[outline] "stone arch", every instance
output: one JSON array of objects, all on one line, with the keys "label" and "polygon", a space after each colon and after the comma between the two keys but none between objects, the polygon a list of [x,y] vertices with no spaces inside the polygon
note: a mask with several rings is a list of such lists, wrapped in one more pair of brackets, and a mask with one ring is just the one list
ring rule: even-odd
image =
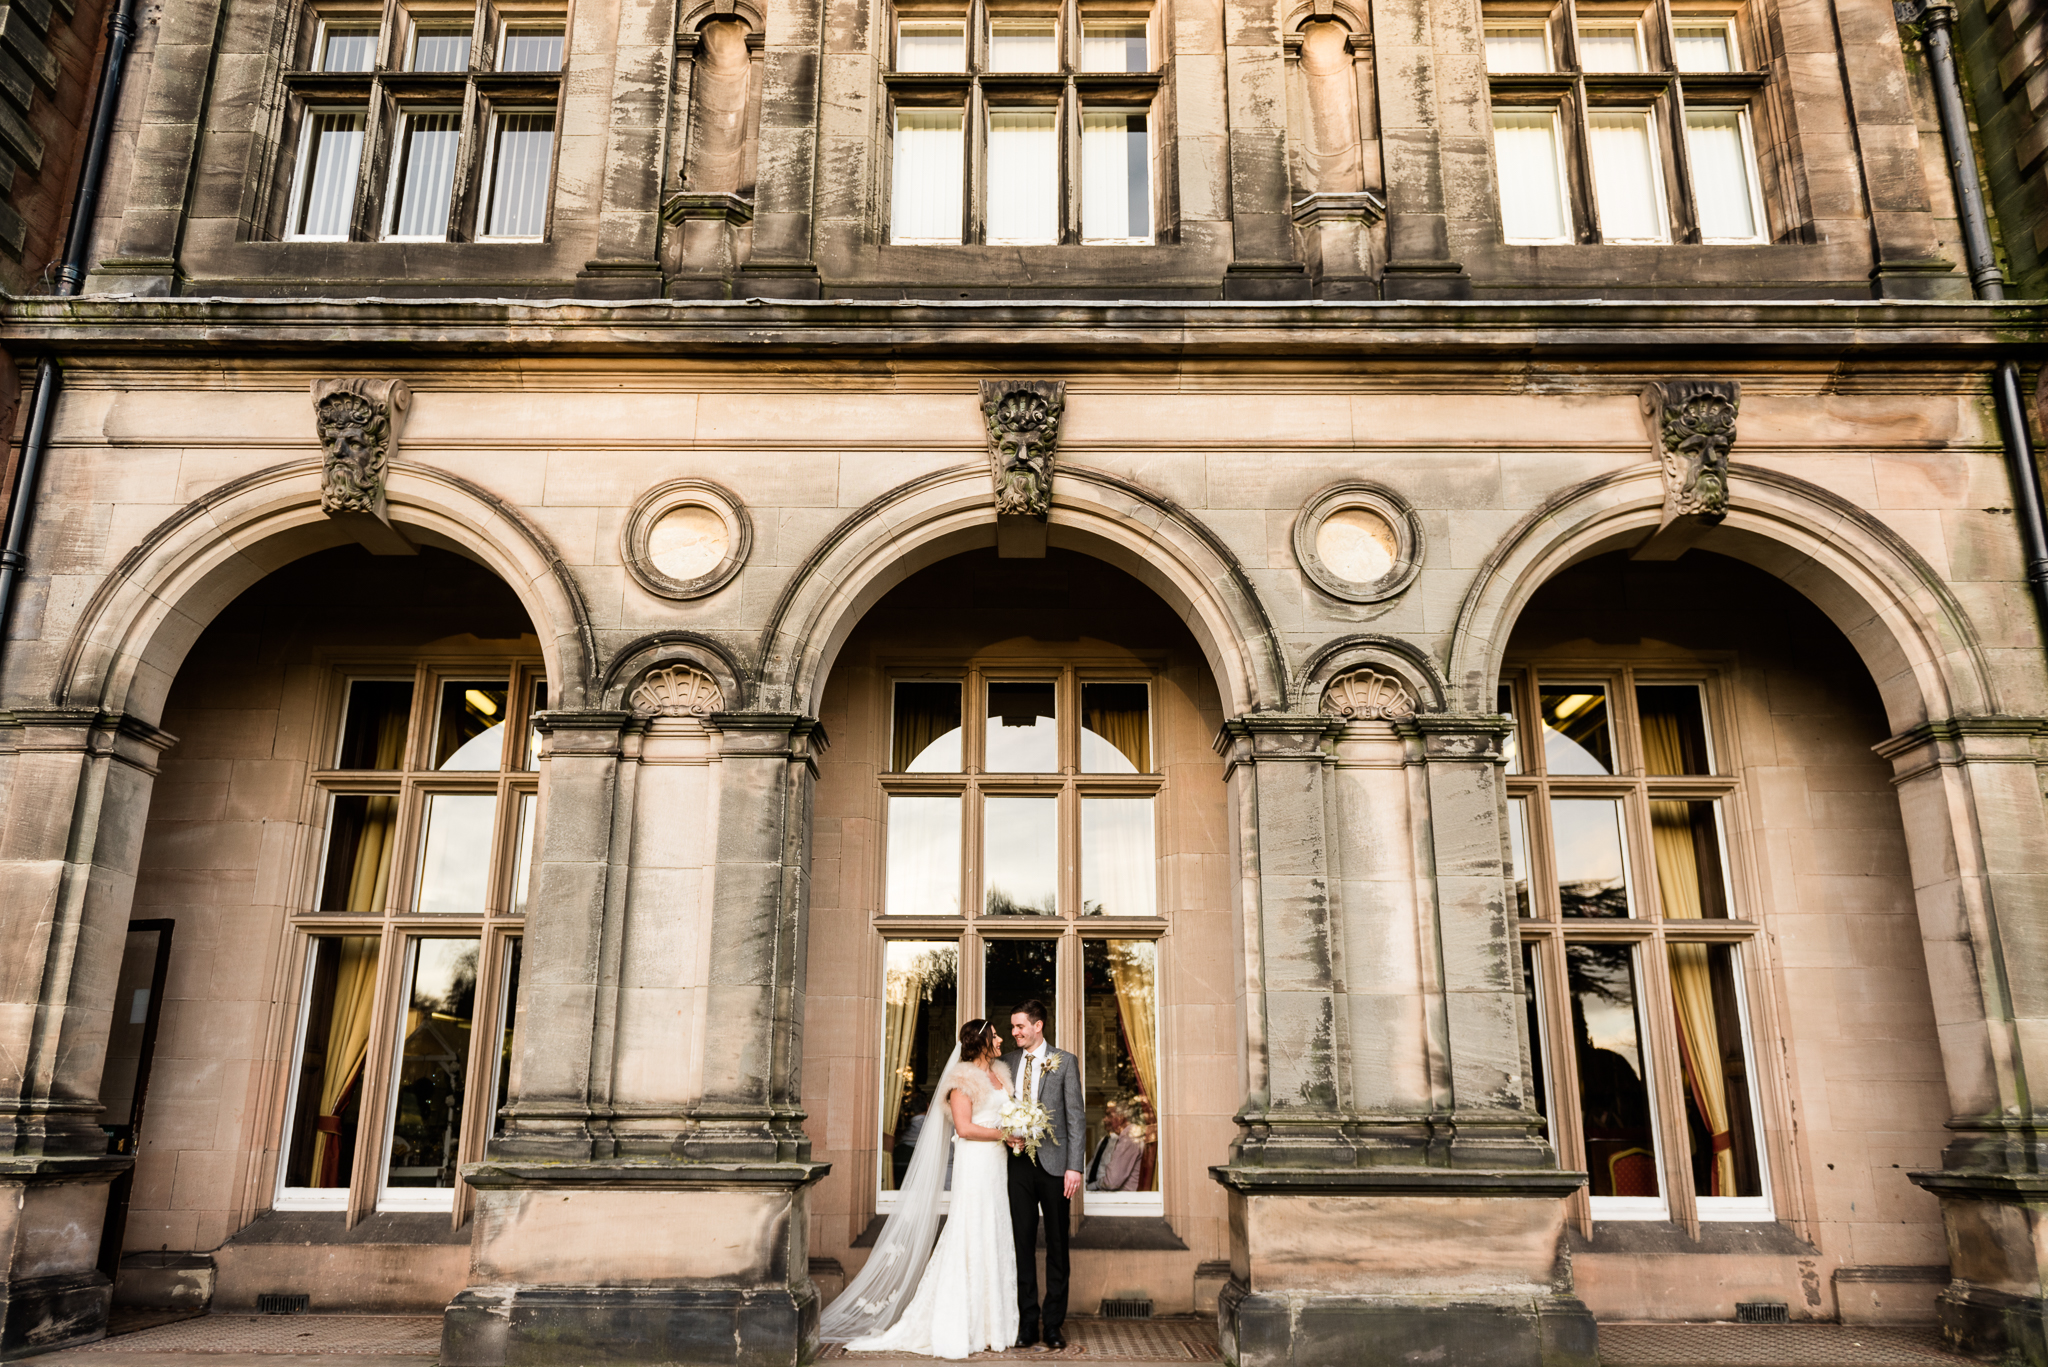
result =
[{"label": "stone arch", "polygon": [[[1995,714],[2000,710],[1992,673],[1969,618],[1937,572],[1899,535],[1856,506],[1817,485],[1780,472],[1732,464],[1729,514],[1695,543],[1698,548],[1745,561],[1777,577],[1812,601],[1842,630],[1869,669],[1895,734],[1930,720]],[[1463,709],[1489,712],[1506,642],[1525,605],[1541,586],[1564,568],[1598,554],[1638,545],[1661,521],[1665,487],[1658,466],[1644,465],[1591,480],[1559,493],[1513,527],[1481,566],[1462,604],[1450,650],[1448,677]]]},{"label": "stone arch", "polygon": [[1294,694],[1304,711],[1313,708],[1336,678],[1362,668],[1373,669],[1398,681],[1415,699],[1420,712],[1444,712],[1451,690],[1437,667],[1424,651],[1402,638],[1371,633],[1336,638],[1322,646],[1305,663],[1298,675]]},{"label": "stone arch", "polygon": [[[311,460],[275,466],[234,480],[194,500],[148,533],[102,581],[71,634],[52,701],[61,706],[96,706],[155,724],[184,654],[216,614],[242,592],[275,569],[312,553],[351,542],[349,534],[321,510],[322,462]],[[524,606],[538,634],[550,681],[557,681],[556,706],[583,707],[591,691],[595,639],[582,593],[548,537],[513,508],[475,484],[433,467],[393,461],[386,486],[389,516],[413,541],[461,554],[503,578]]]},{"label": "stone arch", "polygon": [[[836,653],[870,606],[909,575],[950,556],[995,544],[995,509],[985,463],[936,471],[890,490],[839,524],[796,572],[777,603],[760,642],[760,676],[753,707],[813,713]],[[1185,621],[1214,671],[1227,714],[1285,710],[1289,700],[1287,671],[1277,632],[1241,564],[1218,536],[1173,502],[1106,472],[1062,466],[1055,479],[1048,528],[1049,545],[1094,556],[1125,571],[1160,595]]]},{"label": "stone arch", "polygon": [[712,679],[728,707],[743,706],[752,679],[744,665],[721,643],[700,633],[684,630],[668,630],[646,635],[619,649],[605,669],[598,694],[602,707],[617,711],[630,710],[632,691],[654,670],[680,665],[700,671]]}]

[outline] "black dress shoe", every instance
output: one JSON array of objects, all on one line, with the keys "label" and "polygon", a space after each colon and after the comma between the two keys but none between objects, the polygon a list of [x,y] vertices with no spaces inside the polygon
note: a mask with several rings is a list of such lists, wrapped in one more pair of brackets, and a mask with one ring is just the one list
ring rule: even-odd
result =
[{"label": "black dress shoe", "polygon": [[1055,1352],[1064,1350],[1068,1345],[1063,1337],[1058,1334],[1048,1334],[1044,1340],[1044,1346],[1048,1349]]}]

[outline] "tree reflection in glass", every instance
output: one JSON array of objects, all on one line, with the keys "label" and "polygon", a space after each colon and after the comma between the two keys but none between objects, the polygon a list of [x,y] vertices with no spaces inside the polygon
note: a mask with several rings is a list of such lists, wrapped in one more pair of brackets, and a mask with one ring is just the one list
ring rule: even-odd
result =
[{"label": "tree reflection in glass", "polygon": [[1555,799],[1549,807],[1555,849],[1561,908],[1566,917],[1629,917],[1632,913],[1627,881],[1624,839],[1621,827],[1621,801],[1614,799]]},{"label": "tree reflection in glass", "polygon": [[1646,1065],[1638,1012],[1632,948],[1624,945],[1567,944],[1565,948],[1571,1012],[1591,1194],[1596,1197],[1657,1197],[1661,1191]]},{"label": "tree reflection in glass", "polygon": [[479,939],[415,939],[405,992],[407,1007],[402,1023],[399,1067],[392,1103],[392,1124],[385,1184],[388,1188],[449,1188],[455,1181],[466,1076],[475,1011]]}]

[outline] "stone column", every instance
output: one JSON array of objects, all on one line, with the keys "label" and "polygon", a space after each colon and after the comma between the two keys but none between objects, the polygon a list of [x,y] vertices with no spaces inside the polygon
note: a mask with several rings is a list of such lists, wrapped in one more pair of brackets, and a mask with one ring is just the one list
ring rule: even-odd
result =
[{"label": "stone column", "polygon": [[138,719],[92,708],[52,708],[0,713],[0,744],[11,751],[0,819],[0,942],[8,945],[10,971],[0,982],[0,1114],[6,1125],[0,1175],[0,1358],[11,1358],[102,1337],[112,1288],[96,1266],[108,1184],[133,1159],[107,1155],[98,1093],[142,839],[159,756],[175,739]]},{"label": "stone column", "polygon": [[[456,1367],[603,1357],[604,1361],[795,1366],[815,1355],[819,1296],[809,1278],[807,1190],[828,1168],[811,1162],[797,1102],[814,720],[784,713],[715,712],[695,723],[638,720],[625,713],[548,714],[548,829],[526,952],[533,988],[522,985],[522,1020],[547,1020],[545,1030],[523,1031],[512,1131],[463,1175],[478,1193],[471,1285],[450,1305],[444,1324],[443,1363]],[[694,994],[702,1010],[680,1009]]]},{"label": "stone column", "polygon": [[2040,786],[2048,756],[2048,721],[2029,717],[1986,717],[1926,723],[1875,748],[1894,764],[1952,1113],[1941,1172],[1911,1173],[1912,1180],[1939,1197],[1949,1242],[1951,1283],[1938,1300],[1938,1315],[1948,1341],[1966,1353],[2048,1365],[2048,1108],[2029,1081],[2048,1069],[2048,837]]},{"label": "stone column", "polygon": [[1502,716],[1414,716],[1412,695],[1375,715],[1266,716],[1229,723],[1230,790],[1236,808],[1246,964],[1245,995],[1252,1087],[1230,1163],[1212,1172],[1230,1191],[1233,1275],[1218,1304],[1225,1352],[1243,1367],[1432,1362],[1566,1366],[1596,1360],[1593,1319],[1571,1292],[1563,1203],[1584,1175],[1559,1172],[1529,1105],[1501,855],[1501,740],[1508,724]]}]

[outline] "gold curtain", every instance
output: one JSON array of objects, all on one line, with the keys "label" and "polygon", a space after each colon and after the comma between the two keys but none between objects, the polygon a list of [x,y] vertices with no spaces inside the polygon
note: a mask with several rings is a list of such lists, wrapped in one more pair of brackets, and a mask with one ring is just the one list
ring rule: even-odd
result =
[{"label": "gold curtain", "polygon": [[341,936],[337,976],[328,1030],[313,1164],[314,1186],[329,1187],[346,1184],[346,1178],[334,1171],[338,1163],[339,1107],[359,1082],[369,1042],[379,942],[372,936]]},{"label": "gold curtain", "polygon": [[[1110,941],[1108,960],[1123,1030],[1144,1097],[1153,1112],[1148,1143],[1155,1141],[1159,1116],[1157,1065],[1156,976],[1156,947],[1151,941]],[[1151,1190],[1147,1183],[1137,1189]]]},{"label": "gold curtain", "polygon": [[1149,751],[1149,712],[1142,709],[1130,710],[1097,708],[1084,708],[1084,726],[1108,742],[1131,761],[1136,771],[1143,774],[1152,772]]},{"label": "gold curtain", "polygon": [[924,985],[923,973],[914,967],[888,971],[885,992],[884,1083],[882,1133],[888,1142],[882,1156],[883,1172],[891,1173],[886,1147],[893,1147],[904,1101]]},{"label": "gold curtain", "polygon": [[[1732,1195],[1735,1187],[1733,1146],[1707,945],[1674,943],[1670,948],[1671,976],[1680,1042],[1694,1099],[1710,1132],[1714,1161],[1710,1195]],[[1701,919],[1703,915],[1698,860],[1688,801],[1650,801],[1654,858],[1664,917],[1674,919]],[[1676,716],[1646,712],[1641,720],[1648,771],[1673,775],[1682,769],[1682,736]]]},{"label": "gold curtain", "polygon": [[[365,814],[357,845],[345,910],[352,914],[380,915],[385,907],[392,863],[391,844],[396,822],[397,798],[392,796],[372,796],[365,802]],[[382,771],[402,768],[402,752],[407,732],[408,714],[403,708],[388,711],[380,718],[375,767]]]}]

